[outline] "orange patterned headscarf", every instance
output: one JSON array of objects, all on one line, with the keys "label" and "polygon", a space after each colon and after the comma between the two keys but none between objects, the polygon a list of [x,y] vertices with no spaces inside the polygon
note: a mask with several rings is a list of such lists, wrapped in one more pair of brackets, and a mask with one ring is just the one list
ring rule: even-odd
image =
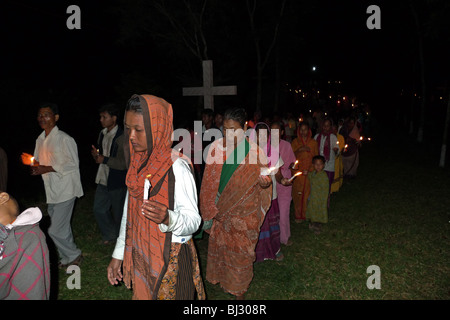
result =
[{"label": "orange patterned headscarf", "polygon": [[126,180],[129,193],[125,255],[123,264],[125,284],[129,287],[133,283],[134,298],[139,299],[153,299],[157,296],[158,285],[167,267],[167,259],[171,241],[171,233],[164,233],[160,231],[158,224],[144,217],[141,211],[143,200],[144,182],[148,174],[152,174],[150,180],[154,194],[150,192],[149,199],[163,204],[169,207],[168,180],[167,173],[173,163],[174,159],[172,150],[173,116],[172,106],[163,99],[149,95],[135,95],[131,98],[139,97],[144,122],[148,148],[146,152],[135,152],[130,144],[128,148],[130,153],[130,162]]}]

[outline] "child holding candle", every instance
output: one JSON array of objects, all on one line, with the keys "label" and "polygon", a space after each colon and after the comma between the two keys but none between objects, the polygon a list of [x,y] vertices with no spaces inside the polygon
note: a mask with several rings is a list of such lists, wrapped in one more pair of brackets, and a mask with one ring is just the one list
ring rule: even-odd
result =
[{"label": "child holding candle", "polygon": [[322,224],[328,222],[328,207],[329,185],[329,180],[327,175],[324,170],[325,164],[325,157],[318,155],[313,158],[313,163],[314,171],[307,174],[311,187],[311,191],[306,212],[306,219],[310,221],[309,228],[314,231],[315,234],[320,234],[321,230]]},{"label": "child holding candle", "polygon": [[38,207],[30,208],[19,214],[19,207],[15,199],[5,192],[0,192],[0,300],[17,300],[21,299],[32,300],[49,300],[50,283],[49,253],[45,236],[40,228],[38,224],[43,215]]}]

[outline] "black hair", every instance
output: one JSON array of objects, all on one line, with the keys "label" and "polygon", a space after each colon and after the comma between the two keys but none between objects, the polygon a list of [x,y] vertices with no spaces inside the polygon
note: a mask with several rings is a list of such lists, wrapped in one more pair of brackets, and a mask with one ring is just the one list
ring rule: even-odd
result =
[{"label": "black hair", "polygon": [[267,130],[268,128],[269,127],[264,124],[266,123],[261,123],[257,124],[255,128],[254,127],[255,131],[260,131],[258,130],[263,129]]},{"label": "black hair", "polygon": [[299,127],[303,126],[307,126],[309,130],[310,128],[310,126],[308,122],[303,121],[299,123]]},{"label": "black hair", "polygon": [[272,127],[274,125],[278,125],[280,128],[280,130],[284,130],[284,125],[280,122],[282,121],[275,121],[271,123],[270,127]]},{"label": "black hair", "polygon": [[204,115],[206,115],[210,117],[214,117],[214,111],[212,109],[206,108],[207,109],[203,109],[201,114]]},{"label": "black hair", "polygon": [[321,160],[325,165],[326,160],[325,159],[322,155],[317,155],[312,158],[312,163],[313,163],[317,160]]},{"label": "black hair", "polygon": [[243,129],[247,118],[247,113],[245,109],[243,108],[235,107],[233,108],[227,109],[224,114],[224,121],[227,120],[232,120],[238,122]]},{"label": "black hair", "polygon": [[54,114],[55,115],[59,115],[59,108],[57,104],[49,102],[44,102],[46,103],[41,103],[39,107],[39,110],[43,108],[50,108]]},{"label": "black hair", "polygon": [[127,102],[127,103],[125,111],[132,111],[137,113],[142,114],[143,112],[140,102],[140,100],[138,96],[137,96],[130,98]]},{"label": "black hair", "polygon": [[323,124],[325,121],[329,121],[330,122],[330,126],[333,126],[333,120],[331,118],[327,117],[325,117],[322,122]]},{"label": "black hair", "polygon": [[112,117],[113,116],[119,117],[119,109],[116,104],[112,103],[108,103],[100,107],[98,111],[99,113],[106,112]]}]

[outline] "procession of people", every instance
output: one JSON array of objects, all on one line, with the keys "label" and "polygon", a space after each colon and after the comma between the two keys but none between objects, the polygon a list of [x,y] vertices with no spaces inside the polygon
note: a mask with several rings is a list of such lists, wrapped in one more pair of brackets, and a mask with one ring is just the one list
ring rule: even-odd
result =
[{"label": "procession of people", "polygon": [[[250,118],[245,108],[232,107],[221,113],[208,109],[202,110],[202,132],[186,131],[189,148],[173,149],[174,115],[171,103],[152,95],[132,95],[124,109],[108,103],[98,109],[102,129],[96,142],[91,145],[91,155],[98,168],[95,180],[97,186],[92,210],[104,245],[115,244],[106,275],[112,286],[122,281],[133,290],[133,299],[206,299],[204,281],[220,285],[224,291],[243,300],[253,278],[253,265],[268,260],[280,261],[284,260],[283,247],[292,245],[290,220],[300,223],[308,221],[310,230],[319,236],[328,220],[331,194],[339,191],[345,179],[354,179],[357,173],[362,126],[353,115],[344,120],[320,116],[304,121],[302,115],[296,123],[291,117],[263,117],[259,111]],[[61,113],[56,103],[45,103],[37,108],[37,122],[43,130],[37,139],[34,155],[22,154],[22,162],[30,167],[30,173],[43,179],[51,223],[47,232],[57,249],[60,268],[82,265],[84,257],[72,234],[71,220],[76,199],[84,195],[80,174],[77,142],[57,126]],[[9,251],[8,239],[15,217],[20,216],[17,207],[11,219],[8,199],[14,197],[2,190],[5,200],[0,207],[9,217],[2,226],[0,270],[13,261],[16,253]],[[44,255],[39,261],[46,273],[45,282],[33,296],[48,300],[48,250],[40,232],[29,244],[42,246]],[[195,240],[206,238],[209,242],[204,280],[201,272]],[[1,288],[11,288],[12,283],[18,280],[14,272],[1,272],[0,283]],[[12,299],[16,297],[11,290],[1,290],[1,299]],[[39,230],[40,214],[28,223]],[[35,280],[21,273],[20,280],[26,284]],[[123,128],[118,121],[119,114],[124,114]],[[194,153],[202,155],[199,162]],[[212,133],[214,138],[204,138]]]}]

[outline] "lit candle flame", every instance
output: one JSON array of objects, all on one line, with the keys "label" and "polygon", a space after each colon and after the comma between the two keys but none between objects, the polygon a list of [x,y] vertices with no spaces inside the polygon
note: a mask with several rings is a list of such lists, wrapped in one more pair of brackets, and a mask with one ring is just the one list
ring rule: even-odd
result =
[{"label": "lit candle flame", "polygon": [[26,153],[22,153],[21,158],[22,162],[24,165],[35,166],[39,165],[38,161],[34,159],[36,158],[30,154]]},{"label": "lit candle flame", "polygon": [[302,172],[298,172],[292,176],[288,181],[291,182],[296,176],[297,178],[297,176],[302,174]]}]

